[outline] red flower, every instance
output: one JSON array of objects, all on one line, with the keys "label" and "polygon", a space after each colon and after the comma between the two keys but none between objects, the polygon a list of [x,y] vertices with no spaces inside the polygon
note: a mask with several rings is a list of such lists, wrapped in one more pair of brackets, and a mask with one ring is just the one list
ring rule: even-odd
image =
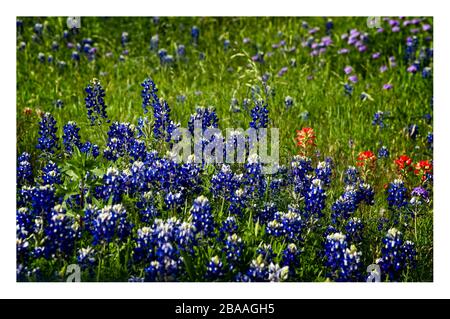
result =
[{"label": "red flower", "polygon": [[308,146],[316,146],[315,141],[316,136],[313,129],[309,127],[306,127],[296,131],[297,135],[296,137],[297,145],[298,146],[304,148]]},{"label": "red flower", "polygon": [[421,178],[423,182],[427,177],[428,174],[431,173],[432,169],[432,164],[427,160],[422,160],[415,164],[414,169],[414,174],[417,175],[421,175]]},{"label": "red flower", "polygon": [[398,159],[394,160],[394,162],[397,166],[400,171],[402,170],[406,170],[411,171],[412,169],[411,165],[412,163],[412,159],[406,155],[401,155]]},{"label": "red flower", "polygon": [[365,151],[363,151],[358,154],[357,161],[357,166],[361,166],[362,167],[368,165],[374,165],[377,158],[373,152],[369,150]]}]

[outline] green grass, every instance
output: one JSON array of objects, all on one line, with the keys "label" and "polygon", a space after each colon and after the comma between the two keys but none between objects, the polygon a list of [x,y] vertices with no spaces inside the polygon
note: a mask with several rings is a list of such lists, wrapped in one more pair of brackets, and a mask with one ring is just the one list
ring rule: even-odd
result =
[{"label": "green grass", "polygon": [[[66,27],[64,18],[22,18],[25,30],[17,35],[17,42],[26,41],[26,49],[17,53],[17,153],[27,152],[32,155],[35,176],[46,163],[35,148],[38,138],[39,120],[36,109],[52,113],[57,121],[60,135],[64,124],[71,120],[79,123],[82,140],[89,139],[104,149],[109,125],[94,127],[89,126],[84,103],[84,89],[92,78],[99,78],[105,90],[108,117],[113,121],[136,123],[143,114],[140,94],[142,81],[149,76],[156,82],[160,94],[171,106],[172,118],[184,127],[197,106],[214,106],[219,117],[219,128],[239,127],[246,128],[251,119],[248,112],[233,113],[230,109],[231,98],[236,98],[241,105],[244,98],[251,98],[251,87],[261,86],[261,75],[270,73],[268,84],[274,93],[268,98],[270,127],[280,128],[280,161],[286,165],[298,151],[293,140],[297,128],[314,127],[319,156],[314,163],[330,155],[335,164],[331,186],[327,190],[327,204],[322,225],[306,236],[301,257],[301,266],[290,280],[299,281],[324,281],[326,272],[321,255],[324,228],[330,223],[331,205],[343,191],[342,177],[347,166],[356,164],[357,153],[369,149],[375,152],[384,144],[389,148],[390,158],[377,160],[377,169],[367,178],[376,191],[374,206],[362,206],[354,213],[365,223],[364,240],[360,247],[364,268],[380,257],[382,233],[377,230],[377,221],[383,211],[389,216],[384,186],[398,177],[392,159],[406,153],[415,161],[425,159],[432,160],[432,151],[427,147],[426,134],[433,131],[432,125],[423,118],[424,114],[432,114],[433,80],[408,73],[403,59],[408,28],[393,34],[385,21],[386,32],[380,33],[367,28],[365,18],[334,18],[333,43],[324,55],[312,57],[300,42],[308,38],[307,29],[302,28],[302,21],[321,28],[318,38],[325,35],[325,19],[319,18],[162,18],[156,25],[151,18],[82,18],[80,31],[71,41],[75,43],[86,37],[92,38],[98,50],[96,60],[89,62],[82,53],[80,62],[73,62],[62,35]],[[433,281],[433,220],[432,201],[422,207],[417,222],[417,238],[413,225],[399,225],[406,239],[414,241],[418,252],[416,268],[404,272],[401,279],[405,281]],[[131,274],[141,277],[142,269],[127,264],[132,257],[132,241],[122,244],[112,244],[101,249],[102,262],[92,278],[84,271],[82,280],[120,281],[128,279]],[[287,246],[285,241],[274,240],[265,233],[263,227],[252,220],[253,210],[249,209],[239,222],[240,234],[246,246],[241,262],[243,269],[255,258],[255,248],[263,242],[271,243],[276,254]],[[219,252],[221,247],[215,240],[199,247],[195,259],[185,255],[188,270],[183,280],[202,281],[208,259]],[[338,55],[336,51],[347,44],[339,36],[353,28],[369,34],[368,52],[362,55],[353,49],[348,55]],[[177,61],[171,66],[161,66],[157,54],[149,50],[150,37],[159,34],[159,46],[174,55],[178,43],[186,46],[186,61]],[[65,267],[76,260],[75,255],[70,258],[50,260],[41,259],[36,262],[49,280],[63,280]],[[204,178],[204,194],[210,199],[217,221],[223,220],[227,215],[221,201],[212,199],[208,189],[209,178],[214,172],[213,168]],[[347,80],[342,69],[351,64],[359,78],[352,96],[345,95],[343,85]],[[372,125],[373,114],[378,110],[390,112],[386,127],[381,129]],[[37,57],[39,52],[53,55],[54,61],[66,61],[67,67],[62,70],[54,63],[39,63]],[[123,31],[128,32],[130,40],[126,47],[129,52],[124,61],[118,61],[123,48],[119,40]],[[287,192],[276,198],[270,198],[284,211],[291,200]],[[35,22],[44,23],[43,35],[36,42],[31,39]],[[384,73],[378,71],[391,55],[396,57],[397,66]],[[200,28],[200,40],[196,47],[191,42],[190,29],[194,24]],[[404,128],[413,123],[419,126],[419,137],[411,139]],[[296,46],[297,50],[292,53],[270,48],[283,39],[287,48]],[[265,52],[265,64],[253,63],[250,57],[259,51]],[[94,165],[104,173],[111,164],[100,156]],[[133,206],[135,199],[125,198],[124,203],[133,219],[137,219]],[[175,214],[185,220],[193,201],[190,197],[181,213]],[[409,190],[421,183],[412,175],[406,181]],[[287,95],[294,99],[294,105],[287,110],[283,101]],[[283,66],[289,66],[288,72],[280,78],[276,74]],[[51,41],[57,41],[61,48],[54,53],[51,49]],[[370,54],[377,51],[382,53],[380,60],[371,60]],[[223,50],[223,39],[230,39],[230,50]],[[384,83],[391,83],[394,89],[387,91],[381,90]],[[161,203],[163,218],[175,215],[170,211],[164,211]],[[54,102],[60,98],[64,103],[63,108],[57,108]],[[364,101],[359,97],[363,91],[372,98]],[[149,139],[148,144],[160,149],[165,148]],[[422,32],[419,37],[419,48],[425,44]],[[34,111],[30,116],[22,111],[27,107]],[[177,100],[179,94],[187,97],[184,103]],[[250,44],[242,44],[245,37],[251,38]],[[77,244],[86,246],[89,240],[84,239]],[[291,58],[296,60],[296,67],[290,67]],[[310,117],[303,119],[301,114],[307,111]],[[206,54],[202,61],[198,57],[200,53]],[[113,52],[113,57],[107,57],[106,52]],[[64,165],[65,160],[59,158],[58,163]],[[61,187],[60,194],[68,190]]]}]

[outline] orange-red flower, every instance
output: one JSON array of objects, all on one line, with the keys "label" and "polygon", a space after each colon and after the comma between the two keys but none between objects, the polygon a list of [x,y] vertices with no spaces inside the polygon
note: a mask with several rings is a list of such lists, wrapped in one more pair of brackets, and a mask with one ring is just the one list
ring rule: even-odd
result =
[{"label": "orange-red flower", "polygon": [[296,137],[297,145],[298,146],[304,148],[310,146],[314,147],[315,145],[316,147],[315,140],[316,137],[313,129],[309,127],[306,127],[296,131],[297,135]]},{"label": "orange-red flower", "polygon": [[423,182],[427,177],[427,174],[431,173],[432,169],[432,164],[427,160],[422,160],[415,164],[414,169],[414,174],[416,175],[420,175]]},{"label": "orange-red flower", "polygon": [[374,165],[377,158],[373,152],[369,150],[365,151],[363,151],[358,154],[357,161],[357,166],[359,166],[363,167],[368,165],[372,166]]},{"label": "orange-red flower", "polygon": [[397,166],[397,167],[400,171],[404,170],[411,171],[412,169],[411,165],[412,163],[412,159],[406,155],[401,155],[398,159],[394,160],[394,162]]}]

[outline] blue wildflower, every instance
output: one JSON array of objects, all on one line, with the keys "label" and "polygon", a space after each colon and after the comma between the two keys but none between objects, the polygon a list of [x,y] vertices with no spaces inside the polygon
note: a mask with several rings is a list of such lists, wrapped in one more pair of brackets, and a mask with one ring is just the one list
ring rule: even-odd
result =
[{"label": "blue wildflower", "polygon": [[58,167],[54,162],[50,161],[49,162],[42,170],[42,175],[43,185],[49,185],[60,184],[62,183],[61,178],[61,173]]},{"label": "blue wildflower", "polygon": [[382,146],[378,151],[378,156],[379,160],[381,158],[388,158],[389,156],[389,151],[386,146]]},{"label": "blue wildflower", "polygon": [[202,195],[195,200],[190,212],[192,216],[193,223],[196,229],[196,231],[206,237],[213,237],[216,235],[214,234],[215,226],[214,219],[211,211],[211,207],[207,198]]},{"label": "blue wildflower", "polygon": [[377,262],[380,266],[383,278],[387,278],[391,281],[395,281],[399,280],[402,272],[407,268],[415,266],[416,254],[415,244],[409,241],[403,242],[403,234],[395,228],[390,228],[383,240],[382,239],[383,246],[381,252],[381,257]]},{"label": "blue wildflower", "polygon": [[102,119],[106,119],[107,124],[109,122],[106,111],[107,107],[104,100],[105,92],[98,79],[93,79],[90,84],[86,87],[85,91],[87,95],[85,99],[85,103],[87,110],[88,119],[91,121],[91,125],[97,124],[101,124]]},{"label": "blue wildflower", "polygon": [[305,200],[305,209],[309,216],[310,217],[320,218],[323,215],[322,210],[324,209],[326,196],[325,191],[323,188],[323,182],[319,179],[313,179],[309,188],[306,193]]},{"label": "blue wildflower", "polygon": [[49,113],[44,113],[41,120],[39,123],[39,133],[40,137],[38,139],[38,144],[35,148],[42,150],[40,151],[47,152],[53,154],[58,148],[58,138],[56,135],[57,132],[56,121],[53,116]]},{"label": "blue wildflower", "polygon": [[407,190],[402,180],[397,179],[390,183],[388,187],[387,192],[388,197],[387,198],[388,204],[390,208],[401,208],[407,205],[408,201],[407,194]]},{"label": "blue wildflower", "polygon": [[16,179],[17,185],[30,184],[33,182],[33,175],[31,163],[31,159],[30,154],[24,152],[18,157],[17,172],[17,177]]},{"label": "blue wildflower", "polygon": [[356,246],[352,245],[349,247],[346,236],[341,233],[335,233],[327,236],[325,243],[325,266],[329,268],[328,277],[337,281],[361,281],[361,275],[362,265],[361,262],[361,252],[357,252]]},{"label": "blue wildflower", "polygon": [[223,264],[219,257],[217,255],[213,257],[212,257],[208,263],[207,268],[206,277],[210,280],[216,280],[222,278],[224,275],[223,268]]}]

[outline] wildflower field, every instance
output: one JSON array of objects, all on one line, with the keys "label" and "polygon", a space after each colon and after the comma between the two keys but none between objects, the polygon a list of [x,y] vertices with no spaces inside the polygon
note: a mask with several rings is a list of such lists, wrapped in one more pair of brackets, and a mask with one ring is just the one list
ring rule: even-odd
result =
[{"label": "wildflower field", "polygon": [[[129,17],[72,17],[17,17],[17,200],[16,221],[17,281],[65,281],[75,272],[79,281],[260,281],[322,282],[327,281],[433,281],[433,18],[395,17],[390,18],[222,17]],[[175,151],[181,143],[195,151],[184,157]],[[270,157],[260,154],[263,140],[268,140]]]}]

